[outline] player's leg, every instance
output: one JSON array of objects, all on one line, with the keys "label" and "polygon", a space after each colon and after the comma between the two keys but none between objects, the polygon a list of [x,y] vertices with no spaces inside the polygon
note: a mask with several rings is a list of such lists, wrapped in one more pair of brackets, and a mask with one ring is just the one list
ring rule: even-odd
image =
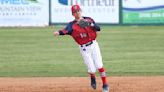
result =
[{"label": "player's leg", "polygon": [[102,58],[99,46],[97,42],[95,40],[94,43],[92,47],[93,51],[92,49],[93,53],[92,51],[92,55],[94,62],[94,63],[100,74],[102,81],[103,85],[103,89],[106,88],[107,88],[108,91],[108,86],[106,78],[106,73],[104,67],[103,68]]},{"label": "player's leg", "polygon": [[96,77],[95,73],[89,73],[90,76],[91,86],[93,89],[96,89],[97,85],[96,87]]},{"label": "player's leg", "polygon": [[83,58],[84,62],[87,67],[89,73],[93,73],[93,75],[96,71],[96,68],[93,61],[91,54],[91,52],[90,48],[86,47],[80,47],[80,52]]},{"label": "player's leg", "polygon": [[93,89],[96,89],[96,78],[95,71],[96,73],[96,68],[93,61],[91,54],[91,50],[90,49],[92,48],[88,47],[80,47],[80,51],[83,58],[84,62],[87,67],[89,75],[90,75],[91,81],[91,85]]}]

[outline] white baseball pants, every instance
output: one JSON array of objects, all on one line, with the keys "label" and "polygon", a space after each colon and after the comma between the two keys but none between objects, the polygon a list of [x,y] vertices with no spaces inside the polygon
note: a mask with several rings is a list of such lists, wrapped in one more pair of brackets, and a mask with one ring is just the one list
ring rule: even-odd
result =
[{"label": "white baseball pants", "polygon": [[88,71],[88,73],[95,73],[97,69],[99,69],[103,67],[102,58],[99,46],[96,40],[94,40],[92,44],[88,46],[85,45],[85,44],[81,46],[82,45],[79,46],[80,50],[81,53],[85,64],[86,64]]}]

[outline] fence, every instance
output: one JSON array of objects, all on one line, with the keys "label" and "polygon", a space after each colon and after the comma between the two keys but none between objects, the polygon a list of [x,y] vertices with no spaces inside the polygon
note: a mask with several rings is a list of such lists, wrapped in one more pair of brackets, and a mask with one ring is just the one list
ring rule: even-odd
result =
[{"label": "fence", "polygon": [[83,13],[84,16],[91,16],[97,23],[102,24],[123,25],[136,25],[151,24],[155,25],[164,24],[164,4],[163,0],[151,0],[153,1],[147,0],[0,0],[0,26],[46,26],[56,24],[64,24],[72,20],[73,20],[70,7],[74,4],[78,4],[81,6]]}]

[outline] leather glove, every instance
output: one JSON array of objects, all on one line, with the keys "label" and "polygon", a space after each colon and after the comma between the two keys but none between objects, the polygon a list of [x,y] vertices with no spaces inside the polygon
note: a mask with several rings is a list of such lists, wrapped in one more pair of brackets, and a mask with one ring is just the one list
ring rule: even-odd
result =
[{"label": "leather glove", "polygon": [[92,24],[88,21],[84,19],[81,19],[78,23],[78,25],[82,28],[84,28],[91,25]]}]

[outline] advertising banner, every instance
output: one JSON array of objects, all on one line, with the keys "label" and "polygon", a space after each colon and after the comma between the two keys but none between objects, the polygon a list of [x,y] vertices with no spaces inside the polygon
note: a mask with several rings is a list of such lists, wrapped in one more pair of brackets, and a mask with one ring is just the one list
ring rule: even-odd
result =
[{"label": "advertising banner", "polygon": [[45,26],[49,24],[49,3],[48,1],[50,0],[0,0],[0,26]]},{"label": "advertising banner", "polygon": [[123,0],[123,23],[126,24],[143,24],[141,23],[146,24],[157,24],[164,23],[164,1],[162,0]]},{"label": "advertising banner", "polygon": [[51,22],[54,23],[68,23],[68,22],[73,20],[74,19],[71,12],[71,6],[75,4],[79,4],[81,6],[82,10],[83,17],[84,16],[91,17],[98,23],[105,23],[118,24],[119,22],[119,0],[51,0]]}]

